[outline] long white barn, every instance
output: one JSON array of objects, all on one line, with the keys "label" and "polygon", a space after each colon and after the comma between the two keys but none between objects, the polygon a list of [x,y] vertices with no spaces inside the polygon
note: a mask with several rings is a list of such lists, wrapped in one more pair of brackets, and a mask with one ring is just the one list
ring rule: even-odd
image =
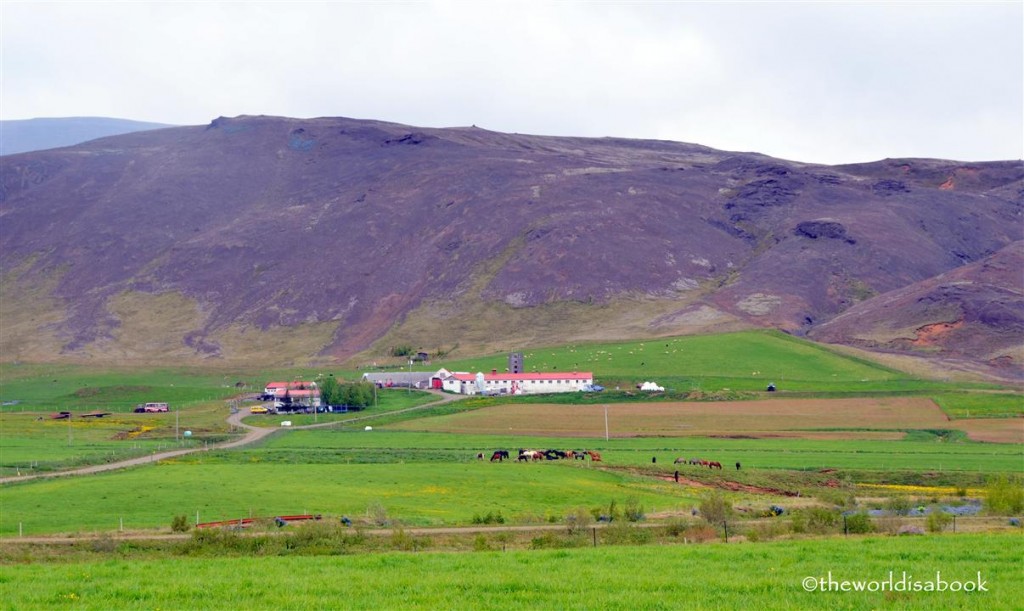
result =
[{"label": "long white barn", "polygon": [[453,373],[442,380],[443,389],[450,392],[469,395],[479,394],[496,395],[539,394],[544,393],[578,392],[593,384],[593,374],[588,372],[544,373],[498,373],[493,371],[489,373]]}]

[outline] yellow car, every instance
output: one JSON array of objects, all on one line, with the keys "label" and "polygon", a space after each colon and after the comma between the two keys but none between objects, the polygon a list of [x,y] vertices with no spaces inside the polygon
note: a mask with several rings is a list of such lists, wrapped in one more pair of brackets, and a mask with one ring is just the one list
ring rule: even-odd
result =
[{"label": "yellow car", "polygon": [[268,408],[261,406],[252,406],[249,411],[253,414],[265,414],[269,413]]}]

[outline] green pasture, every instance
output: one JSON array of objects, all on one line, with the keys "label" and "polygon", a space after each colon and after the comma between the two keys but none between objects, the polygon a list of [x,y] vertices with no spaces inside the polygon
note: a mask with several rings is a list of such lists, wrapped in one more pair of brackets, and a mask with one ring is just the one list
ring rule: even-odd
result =
[{"label": "green pasture", "polygon": [[[592,371],[596,382],[610,390],[635,391],[635,384],[649,379],[665,387],[669,395],[681,393],[764,392],[770,382],[776,385],[776,396],[845,397],[884,395],[927,395],[999,388],[990,384],[936,381],[918,378],[867,360],[840,354],[824,346],[775,331],[746,331],[737,333],[667,338],[657,340],[577,344],[523,350],[526,371]],[[424,370],[444,367],[453,371],[506,371],[507,353],[484,357],[437,362],[413,368]],[[538,400],[525,397],[511,400],[528,402]],[[632,400],[636,398],[609,397],[613,400]],[[588,402],[585,397],[564,400]]]},{"label": "green pasture", "polygon": [[[598,381],[689,379],[699,386],[702,380],[706,388],[714,388],[717,380],[733,380],[747,388],[761,390],[770,382],[785,385],[807,382],[837,382],[862,384],[901,380],[910,377],[879,365],[836,354],[818,345],[774,332],[747,331],[738,333],[668,338],[654,340],[605,343],[588,343],[524,350],[524,365],[527,371],[592,371]],[[486,357],[446,362],[442,365],[449,370],[474,371],[507,370],[507,353]]]},{"label": "green pasture", "polygon": [[466,524],[478,513],[499,512],[512,521],[544,521],[550,516],[560,518],[577,507],[595,507],[634,498],[647,509],[689,507],[692,503],[682,486],[565,464],[416,463],[400,464],[282,464],[265,462],[258,453],[246,453],[247,464],[224,464],[202,453],[138,468],[83,477],[32,481],[3,487],[0,511],[0,535],[17,534],[20,522],[24,534],[116,530],[123,523],[125,529],[168,528],[174,515],[188,515],[193,521],[197,510],[202,521],[308,513],[363,516],[371,505],[381,504],[391,517],[409,525]]},{"label": "green pasture", "polygon": [[[64,469],[131,458],[162,450],[174,449],[221,440],[227,435],[226,418],[229,412],[223,401],[196,404],[180,412],[140,414],[117,412],[102,418],[85,418],[78,416],[61,420],[54,420],[37,412],[0,412],[0,476],[6,476]],[[184,436],[185,430],[193,433],[187,440]]]},{"label": "green pasture", "polygon": [[607,464],[618,465],[650,464],[653,458],[670,463],[679,457],[698,457],[730,464],[738,461],[747,468],[801,470],[831,468],[900,471],[920,470],[931,471],[1024,472],[1024,447],[1019,445],[940,441],[941,437],[931,437],[928,441],[774,439],[747,439],[692,437],[568,438],[474,435],[379,430],[368,431],[298,430],[272,437],[253,450],[242,450],[233,454],[242,455],[252,453],[262,456],[262,460],[356,462],[367,460],[384,460],[387,455],[373,452],[403,453],[406,460],[454,460],[473,461],[479,451],[487,455],[498,448],[515,452],[520,448],[598,450]]},{"label": "green pasture", "polygon": [[[414,609],[797,609],[1018,609],[1024,590],[1021,574],[1024,546],[1019,533],[801,540],[762,543],[608,547],[477,553],[416,552],[348,556],[182,557],[148,560],[129,558],[86,562],[9,565],[0,574],[4,609]],[[864,581],[861,591],[817,591],[823,581],[839,584],[844,581]],[[951,582],[979,584],[988,591],[952,591]],[[902,581],[920,584],[920,590],[891,591]],[[881,582],[892,583],[883,592]]]},{"label": "green pasture", "polygon": [[995,418],[1020,417],[1024,416],[1024,395],[1015,393],[980,393],[938,393],[930,396],[943,410],[950,418]]},{"label": "green pasture", "polygon": [[[131,412],[137,404],[149,402],[167,402],[172,409],[207,401],[227,398],[246,391],[253,392],[254,385],[264,383],[248,374],[234,371],[212,373],[204,370],[181,369],[95,368],[90,366],[68,365],[13,364],[4,362],[0,367],[0,398],[5,403],[18,403],[2,406],[3,412],[93,411]],[[240,389],[234,385],[240,382],[246,386]]]}]

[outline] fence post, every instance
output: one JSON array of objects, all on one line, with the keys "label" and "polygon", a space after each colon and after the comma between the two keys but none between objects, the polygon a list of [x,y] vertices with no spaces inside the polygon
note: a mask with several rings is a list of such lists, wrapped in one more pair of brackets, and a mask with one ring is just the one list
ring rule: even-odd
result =
[{"label": "fence post", "polygon": [[843,517],[844,531],[844,536],[848,536],[847,516],[844,513]]},{"label": "fence post", "polygon": [[728,533],[728,526],[726,521],[723,521],[724,532],[725,542],[728,543],[729,534]]},{"label": "fence post", "polygon": [[956,514],[954,514],[953,517],[953,532],[956,533]]},{"label": "fence post", "polygon": [[596,527],[592,527],[593,541],[593,546],[596,547],[597,545]]}]

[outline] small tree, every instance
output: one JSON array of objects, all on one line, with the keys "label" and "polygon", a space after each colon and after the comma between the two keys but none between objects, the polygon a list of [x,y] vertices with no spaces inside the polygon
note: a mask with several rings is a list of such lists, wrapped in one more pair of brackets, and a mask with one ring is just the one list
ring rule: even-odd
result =
[{"label": "small tree", "polygon": [[933,507],[931,512],[927,515],[926,522],[926,527],[929,532],[943,532],[953,520],[952,516],[937,507]]},{"label": "small tree", "polygon": [[335,405],[341,403],[341,397],[340,386],[333,376],[328,376],[322,380],[319,386],[322,403],[326,405]]},{"label": "small tree", "polygon": [[700,502],[699,509],[701,515],[708,523],[717,524],[723,522],[732,515],[733,509],[731,505],[722,494],[716,491],[704,496]]},{"label": "small tree", "polygon": [[187,532],[190,528],[190,524],[186,515],[177,515],[172,518],[171,529],[174,532]]},{"label": "small tree", "polygon": [[1019,480],[1010,478],[1005,475],[999,475],[987,483],[985,503],[988,512],[993,514],[1008,515],[1018,514],[1024,511],[1024,487]]}]

